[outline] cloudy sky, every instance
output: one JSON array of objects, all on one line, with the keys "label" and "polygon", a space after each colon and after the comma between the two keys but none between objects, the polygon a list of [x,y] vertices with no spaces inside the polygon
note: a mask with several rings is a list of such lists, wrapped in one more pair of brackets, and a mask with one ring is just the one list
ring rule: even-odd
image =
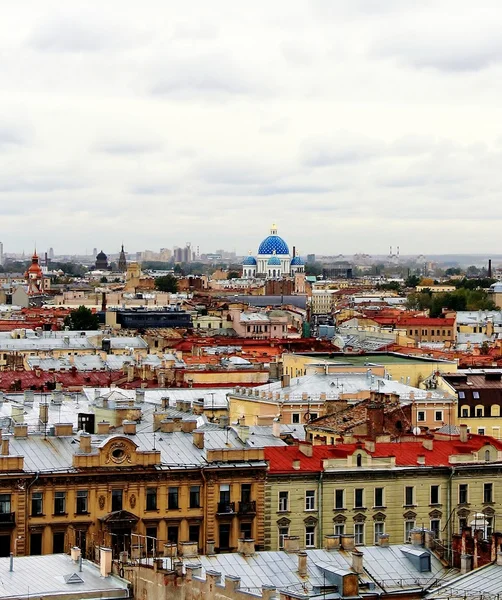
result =
[{"label": "cloudy sky", "polygon": [[501,252],[502,210],[502,6],[499,1],[393,0],[185,0],[15,1],[2,5],[0,24],[0,238],[7,252],[54,247],[55,253],[82,253],[96,247],[115,253],[123,241],[129,251],[183,245],[187,240],[204,252],[222,248],[243,253],[255,249],[274,221],[285,239],[303,254],[384,253],[399,244],[402,253]]}]

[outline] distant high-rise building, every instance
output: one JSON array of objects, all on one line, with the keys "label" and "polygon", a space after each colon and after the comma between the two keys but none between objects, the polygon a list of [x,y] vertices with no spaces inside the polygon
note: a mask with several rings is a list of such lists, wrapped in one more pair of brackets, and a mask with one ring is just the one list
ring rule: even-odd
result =
[{"label": "distant high-rise building", "polygon": [[96,259],[98,252],[97,253],[97,248],[93,248],[93,253],[92,255],[94,259]]},{"label": "distant high-rise building", "polygon": [[49,249],[48,256],[49,260],[53,260],[55,255],[54,250],[51,246]]},{"label": "distant high-rise building", "polygon": [[0,242],[0,265],[2,265],[4,264],[3,249],[3,244],[4,243]]},{"label": "distant high-rise building", "polygon": [[315,263],[316,259],[316,255],[314,254],[308,254],[307,257],[307,263],[310,264]]}]

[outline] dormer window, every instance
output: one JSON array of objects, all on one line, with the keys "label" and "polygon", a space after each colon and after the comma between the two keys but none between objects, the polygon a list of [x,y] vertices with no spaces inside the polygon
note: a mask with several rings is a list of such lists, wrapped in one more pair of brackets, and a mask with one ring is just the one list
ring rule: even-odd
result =
[{"label": "dormer window", "polygon": [[359,453],[356,457],[356,463],[357,467],[361,467],[362,465],[362,455],[360,454]]}]

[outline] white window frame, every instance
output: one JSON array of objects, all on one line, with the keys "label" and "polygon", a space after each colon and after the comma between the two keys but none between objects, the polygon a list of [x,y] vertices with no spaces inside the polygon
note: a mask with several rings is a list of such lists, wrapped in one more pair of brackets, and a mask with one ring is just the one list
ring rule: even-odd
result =
[{"label": "white window frame", "polygon": [[[289,509],[289,491],[288,491],[283,490],[278,492],[278,512],[287,512]],[[285,495],[286,496],[281,498],[281,495]]]},{"label": "white window frame", "polygon": [[363,523],[355,523],[354,526],[354,541],[355,545],[364,545],[365,533],[365,524]]},{"label": "white window frame", "polygon": [[[378,544],[379,540],[379,536],[385,533],[385,522],[383,521],[375,521],[374,524],[374,544]],[[378,529],[382,529],[379,532]]]},{"label": "white window frame", "polygon": [[306,490],[305,493],[305,511],[315,511],[316,509],[316,494],[315,490]]},{"label": "white window frame", "polygon": [[315,548],[315,541],[316,529],[315,525],[307,525],[305,528],[305,547],[308,548]]},{"label": "white window frame", "polygon": [[410,541],[411,537],[411,532],[416,526],[416,521],[414,520],[406,520],[404,523],[404,539],[405,543]]}]

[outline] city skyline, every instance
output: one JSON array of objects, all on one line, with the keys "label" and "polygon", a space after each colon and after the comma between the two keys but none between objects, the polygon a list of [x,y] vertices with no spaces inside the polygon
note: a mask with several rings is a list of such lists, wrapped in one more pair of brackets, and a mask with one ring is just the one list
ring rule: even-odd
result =
[{"label": "city skyline", "polygon": [[325,0],[255,3],[243,12],[229,0],[176,6],[153,0],[143,4],[110,0],[105,7],[95,1],[78,6],[55,0],[44,5],[28,0],[7,9],[0,24],[3,92],[0,102],[0,212],[4,253],[51,247],[62,253],[82,253],[94,246],[118,250],[121,245],[155,249],[190,241],[201,248],[227,247],[242,255],[254,251],[274,221],[285,240],[304,254],[366,253],[385,255],[390,245],[401,248],[401,254],[496,253],[502,212],[497,193],[502,182],[499,167],[502,145],[499,109],[502,44],[498,36],[502,18],[498,3],[486,1],[476,13],[467,2],[332,2]]}]

